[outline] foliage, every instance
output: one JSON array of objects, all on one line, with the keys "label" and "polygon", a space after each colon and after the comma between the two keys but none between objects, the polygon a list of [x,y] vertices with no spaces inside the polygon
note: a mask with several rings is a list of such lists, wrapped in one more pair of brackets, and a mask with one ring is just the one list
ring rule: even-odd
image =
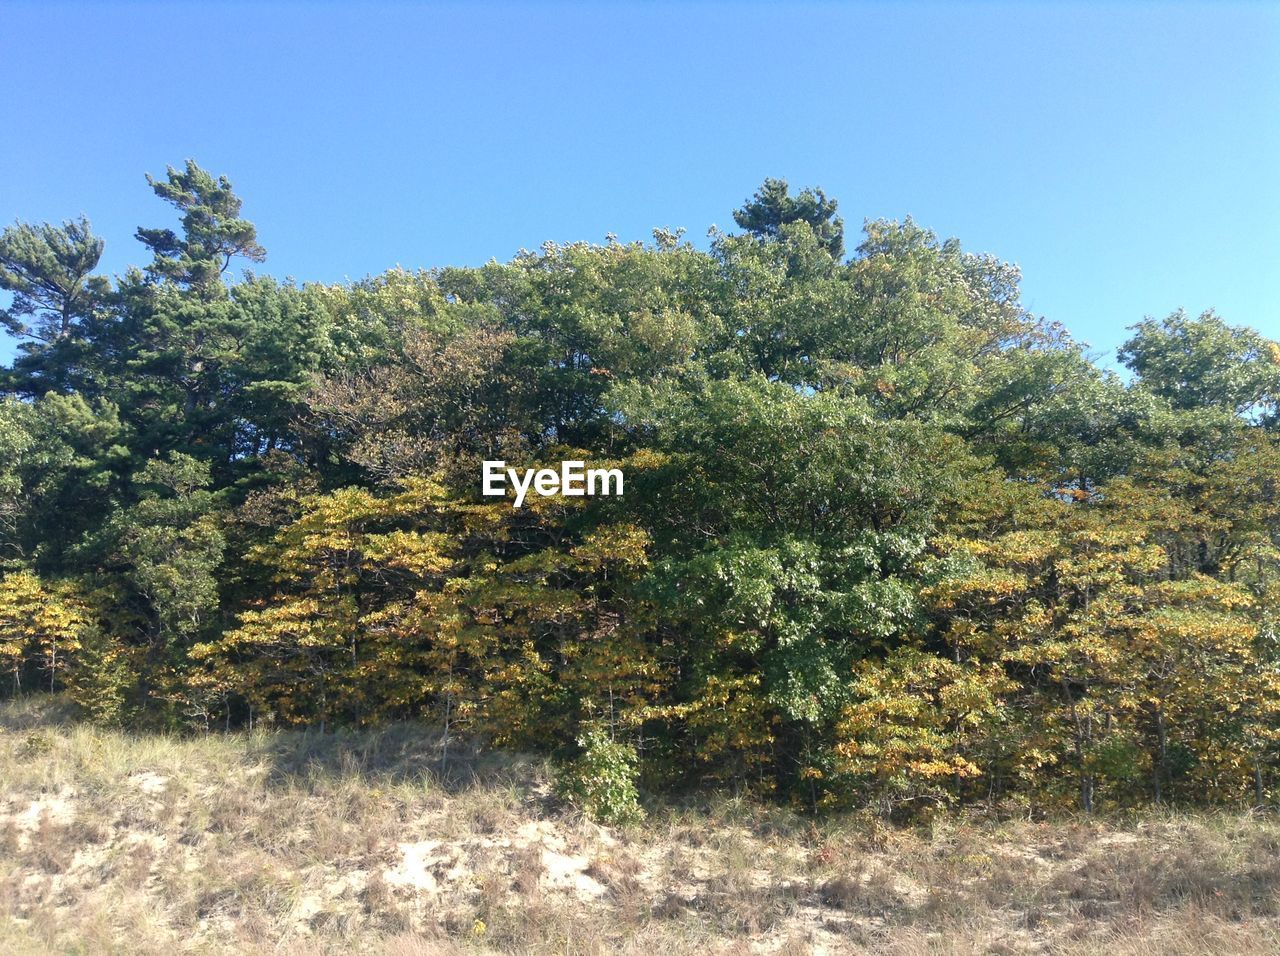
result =
[{"label": "foliage", "polygon": [[563,770],[559,783],[560,792],[576,803],[591,817],[606,823],[625,824],[643,820],[644,812],[640,805],[636,786],[637,756],[634,747],[615,741],[599,726],[589,726],[577,741],[582,754]]},{"label": "foliage", "polygon": [[45,348],[72,334],[76,323],[92,316],[101,305],[109,285],[104,277],[92,275],[106,243],[93,234],[87,219],[82,217],[59,226],[17,223],[0,234],[0,288],[13,293],[10,308],[0,311],[0,321],[10,333],[20,338],[30,338]]},{"label": "foliage", "polygon": [[39,676],[47,690],[56,689],[65,670],[80,649],[81,639],[91,624],[86,607],[67,587],[48,589],[33,573],[18,570],[0,578],[0,665],[9,676],[14,691],[21,691],[25,677]]},{"label": "foliage", "polygon": [[790,196],[786,180],[769,178],[743,207],[732,214],[736,224],[750,233],[764,239],[777,238],[784,226],[798,222],[808,224],[815,236],[834,259],[841,259],[844,252],[844,223],[835,215],[838,205],[836,200],[828,198],[821,189],[805,190],[795,197]]},{"label": "foliage", "polygon": [[[231,184],[190,162],[149,184],[180,215],[177,227],[138,230],[150,260],[113,281],[94,273],[103,248],[86,221],[9,227],[0,238],[0,287],[10,294],[2,321],[23,342],[0,382],[0,646],[8,689],[63,688],[94,719],[130,726],[351,725],[425,716],[495,744],[545,752],[565,768],[565,793],[605,820],[635,818],[637,787],[750,789],[811,808],[860,805],[899,817],[980,803],[1037,809],[1274,801],[1280,761],[1280,460],[1280,345],[1210,314],[1142,321],[1119,352],[1131,378],[1098,368],[1062,328],[1021,306],[1018,268],[912,222],[870,221],[849,257],[835,199],[769,179],[703,250],[662,229],[651,243],[552,243],[482,267],[390,272],[345,285],[294,284],[230,269],[266,256]],[[525,468],[575,458],[626,472],[623,498],[530,497],[522,508],[480,494],[481,462],[498,457]]]}]

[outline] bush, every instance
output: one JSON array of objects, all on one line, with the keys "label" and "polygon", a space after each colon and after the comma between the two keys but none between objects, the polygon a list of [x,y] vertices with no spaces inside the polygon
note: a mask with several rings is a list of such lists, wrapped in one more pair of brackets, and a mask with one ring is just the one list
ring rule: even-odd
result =
[{"label": "bush", "polygon": [[577,740],[582,753],[560,773],[559,788],[562,795],[576,804],[590,817],[602,822],[620,824],[636,822],[645,816],[640,806],[636,784],[638,757],[633,746],[615,741],[602,727],[590,727]]}]

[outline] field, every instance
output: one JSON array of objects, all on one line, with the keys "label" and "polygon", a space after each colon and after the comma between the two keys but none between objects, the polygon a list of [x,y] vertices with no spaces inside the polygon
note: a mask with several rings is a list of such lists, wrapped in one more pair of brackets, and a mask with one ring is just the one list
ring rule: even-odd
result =
[{"label": "field", "polygon": [[1280,950],[1280,823],[1259,814],[1152,815],[1130,820],[950,821],[912,829],[889,827],[861,817],[809,818],[727,797],[695,807],[651,807],[645,823],[622,830],[598,827],[555,799],[545,764],[451,746],[443,755],[438,732],[415,724],[347,735],[283,732],[182,737],[129,735],[71,723],[52,704],[31,699],[0,707],[0,951],[7,953],[385,953],[402,955],[465,952],[604,953],[754,952],[1015,953],[1269,953]]}]

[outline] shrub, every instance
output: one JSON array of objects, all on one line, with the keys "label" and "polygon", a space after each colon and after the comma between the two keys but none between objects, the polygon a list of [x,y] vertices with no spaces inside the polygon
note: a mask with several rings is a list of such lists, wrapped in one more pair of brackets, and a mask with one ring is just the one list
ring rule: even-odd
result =
[{"label": "shrub", "polygon": [[638,758],[634,747],[614,740],[604,729],[597,726],[588,728],[577,740],[582,753],[560,773],[559,788],[561,794],[579,806],[588,816],[601,822],[621,824],[636,822],[645,816],[640,806],[636,784]]}]

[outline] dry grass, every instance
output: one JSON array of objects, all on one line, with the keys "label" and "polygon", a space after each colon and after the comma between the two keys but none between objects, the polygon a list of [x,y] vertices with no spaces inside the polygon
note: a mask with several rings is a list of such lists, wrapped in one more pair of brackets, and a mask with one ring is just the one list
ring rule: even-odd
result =
[{"label": "dry grass", "polygon": [[853,818],[812,821],[759,805],[729,799],[698,810],[656,810],[645,825],[617,832],[583,820],[550,798],[545,766],[456,749],[444,764],[434,731],[407,724],[376,733],[329,735],[283,733],[186,738],[124,735],[60,721],[47,700],[0,706],[0,953],[385,953],[397,956],[463,952],[606,953],[749,952],[1259,954],[1280,951],[1280,824],[1270,818],[1237,814],[1151,817],[1125,825],[1088,821],[940,824],[927,832],[884,827]]}]

